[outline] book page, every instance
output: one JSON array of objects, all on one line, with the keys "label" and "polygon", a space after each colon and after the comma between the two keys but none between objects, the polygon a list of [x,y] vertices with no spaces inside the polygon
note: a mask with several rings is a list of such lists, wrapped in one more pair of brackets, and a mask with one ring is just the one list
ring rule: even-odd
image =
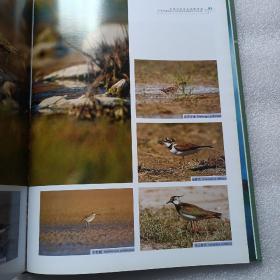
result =
[{"label": "book page", "polygon": [[34,22],[31,161],[28,246],[28,271],[43,274],[81,274],[202,265],[249,263],[249,256],[244,205],[243,186],[246,181],[247,167],[241,166],[240,145],[238,127],[241,121],[236,96],[231,50],[232,42],[226,1],[204,0],[154,0],[150,1],[114,0],[110,1],[36,0]]},{"label": "book page", "polygon": [[25,271],[26,259],[26,231],[27,227],[26,223],[27,217],[26,218],[27,208],[27,187],[9,187],[0,186],[0,277],[4,280],[11,279],[17,275]]},{"label": "book page", "polygon": [[1,161],[0,166],[0,278],[4,280],[12,278],[18,274],[24,272],[26,268],[26,239],[27,221],[26,217],[27,207],[28,151],[30,83],[30,57],[31,43],[32,1],[24,0],[4,0],[0,2],[0,112],[0,129],[1,133],[0,142],[0,157]]}]

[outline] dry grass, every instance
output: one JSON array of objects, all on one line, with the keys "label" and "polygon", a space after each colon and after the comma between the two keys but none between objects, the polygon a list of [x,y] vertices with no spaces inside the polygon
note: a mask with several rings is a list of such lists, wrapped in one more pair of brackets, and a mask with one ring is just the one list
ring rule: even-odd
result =
[{"label": "dry grass", "polygon": [[[191,176],[222,176],[226,174],[225,166],[220,164],[220,157],[224,156],[222,125],[219,123],[210,123],[206,124],[138,124],[138,156],[139,182],[158,182],[181,181],[189,181]],[[168,149],[158,143],[158,141],[166,137],[175,138],[178,143],[192,143],[198,145],[212,145],[214,149],[206,149],[198,153],[185,158],[185,162],[179,157],[174,156]],[[216,165],[208,165],[205,163],[213,163],[213,158]],[[203,162],[205,168],[199,168]]]},{"label": "dry grass", "polygon": [[31,185],[75,184],[94,183],[123,183],[132,181],[131,142],[130,126],[129,122],[121,123],[112,123],[101,120],[97,122],[87,121],[81,121],[67,117],[59,116],[40,116],[33,119],[32,132],[31,179]]},{"label": "dry grass", "polygon": [[188,223],[180,218],[179,217],[175,210],[168,207],[163,207],[159,209],[149,208],[143,209],[140,213],[141,237],[141,249],[146,250],[184,248],[189,248],[193,247],[193,242],[218,241],[231,240],[231,233],[230,222],[227,220],[220,220],[216,219],[204,221],[200,221],[198,224],[199,230],[194,232],[188,227]]}]

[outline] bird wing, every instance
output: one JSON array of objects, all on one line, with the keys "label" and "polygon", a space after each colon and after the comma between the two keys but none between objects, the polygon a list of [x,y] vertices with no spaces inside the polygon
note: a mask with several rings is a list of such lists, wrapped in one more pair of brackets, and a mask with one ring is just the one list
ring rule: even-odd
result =
[{"label": "bird wing", "polygon": [[176,150],[180,151],[195,150],[200,149],[198,148],[202,147],[194,144],[188,143],[184,144],[176,144],[173,146],[177,149]]},{"label": "bird wing", "polygon": [[197,206],[192,204],[182,203],[181,204],[181,208],[180,210],[183,214],[192,215],[198,218],[217,218],[221,217],[221,214],[216,212],[206,210]]}]

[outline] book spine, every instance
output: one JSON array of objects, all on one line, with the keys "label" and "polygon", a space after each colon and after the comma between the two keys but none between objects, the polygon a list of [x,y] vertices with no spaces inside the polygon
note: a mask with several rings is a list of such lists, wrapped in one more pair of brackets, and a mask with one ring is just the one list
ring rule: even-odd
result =
[{"label": "book spine", "polygon": [[[243,157],[245,162],[243,162],[246,166],[248,185],[249,199],[247,202],[244,195],[244,203],[250,203],[250,213],[251,221],[246,220],[247,226],[247,232],[250,226],[253,233],[253,242],[248,239],[250,258],[251,261],[261,261],[262,257],[261,254],[261,250],[259,238],[259,232],[257,220],[257,215],[254,190],[254,185],[252,173],[251,159],[249,145],[249,140],[247,126],[247,120],[246,116],[243,86],[239,54],[238,37],[237,32],[234,0],[226,0],[227,4],[228,17],[229,23],[229,29],[231,40],[231,51],[235,88],[237,88],[235,93],[237,101],[236,106],[238,107],[237,114],[240,114],[241,120],[241,127],[242,135],[239,135],[239,139],[243,139],[240,145],[243,145],[243,150],[245,155],[241,156],[241,160]],[[253,252],[251,247],[255,248]],[[242,149],[240,149],[240,153],[242,153]],[[249,243],[253,243],[253,246]],[[245,207],[246,210],[246,204]]]}]

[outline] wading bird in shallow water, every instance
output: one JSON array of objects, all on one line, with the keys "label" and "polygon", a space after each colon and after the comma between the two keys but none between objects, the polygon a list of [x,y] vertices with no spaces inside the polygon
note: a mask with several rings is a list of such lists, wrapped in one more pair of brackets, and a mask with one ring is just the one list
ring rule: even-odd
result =
[{"label": "wading bird in shallow water", "polygon": [[85,225],[85,228],[89,228],[90,227],[90,223],[92,223],[95,219],[98,214],[97,214],[93,212],[92,213],[84,218],[83,217],[82,223],[86,224]]},{"label": "wading bird in shallow water", "polygon": [[170,152],[174,155],[182,157],[184,162],[184,157],[190,155],[195,154],[202,150],[207,149],[212,149],[213,147],[209,145],[202,145],[204,146],[187,143],[177,144],[175,139],[169,138],[165,138],[164,140],[160,141],[159,140],[159,144],[163,145],[167,148],[168,148]]},{"label": "wading bird in shallow water", "polygon": [[191,223],[191,227],[193,232],[197,232],[197,222],[201,220],[216,219],[221,219],[222,215],[223,214],[211,211],[210,211],[203,209],[195,205],[181,202],[180,199],[183,196],[172,196],[168,202],[166,203],[168,204],[172,203],[175,207],[177,212],[180,216],[182,218],[188,222]]}]

